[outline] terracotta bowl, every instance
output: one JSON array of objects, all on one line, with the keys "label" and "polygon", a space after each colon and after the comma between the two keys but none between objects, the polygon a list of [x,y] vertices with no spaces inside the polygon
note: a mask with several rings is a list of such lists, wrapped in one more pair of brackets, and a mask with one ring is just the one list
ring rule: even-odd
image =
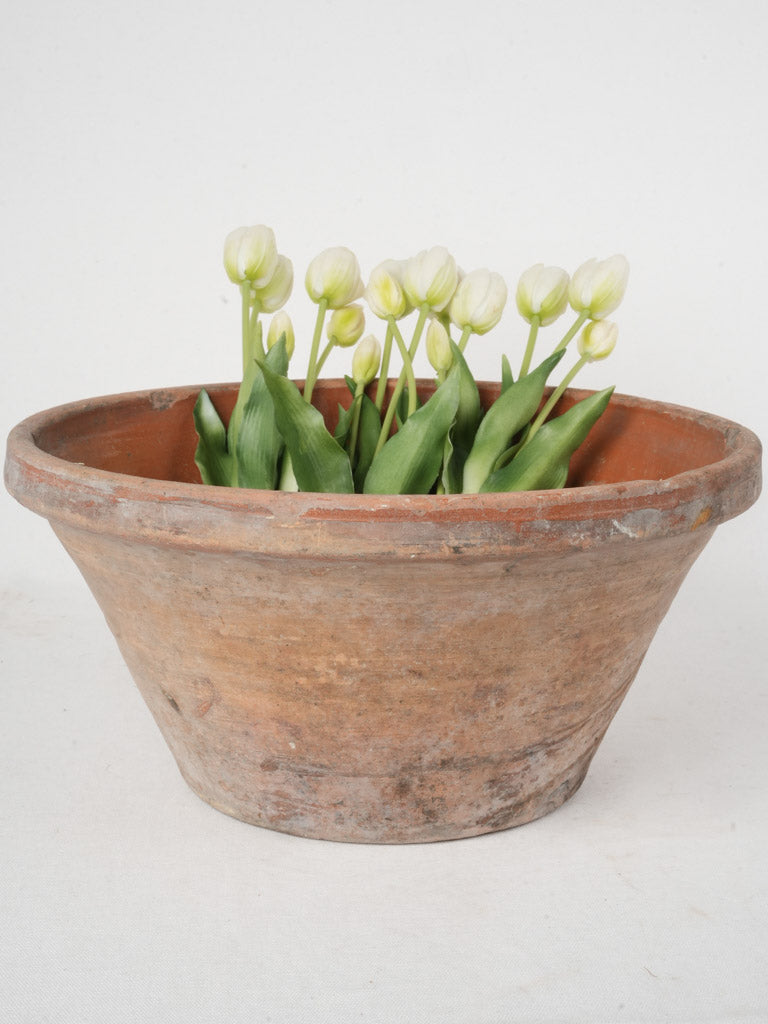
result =
[{"label": "terracotta bowl", "polygon": [[[568,487],[556,491],[460,496],[348,496],[227,489],[200,485],[195,463],[192,409],[199,386],[95,398],[44,412],[19,424],[8,438],[6,484],[19,501],[48,519],[97,598],[120,649],[189,786],[213,806],[247,822],[303,836],[358,842],[421,842],[469,836],[525,823],[555,809],[576,791],[680,583],[718,525],[750,507],[760,492],[760,445],[753,433],[729,421],[688,409],[617,395],[573,463]],[[330,423],[346,389],[342,381],[324,381],[314,393]],[[219,385],[209,391],[225,418],[234,403],[235,385]],[[563,408],[586,393],[573,390],[563,398]]]}]

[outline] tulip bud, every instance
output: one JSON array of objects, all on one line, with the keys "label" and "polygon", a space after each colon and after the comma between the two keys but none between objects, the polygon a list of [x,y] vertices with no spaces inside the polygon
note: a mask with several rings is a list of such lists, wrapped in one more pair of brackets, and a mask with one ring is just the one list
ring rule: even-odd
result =
[{"label": "tulip bud", "polygon": [[407,297],[413,306],[420,307],[425,303],[435,312],[442,312],[450,302],[458,284],[458,271],[454,259],[444,247],[436,246],[429,250],[425,250],[408,260],[405,268],[403,284]]},{"label": "tulip bud", "polygon": [[334,310],[328,322],[327,329],[328,339],[343,348],[350,347],[358,341],[362,335],[365,325],[365,316],[363,308],[359,305],[355,304]]},{"label": "tulip bud", "polygon": [[445,373],[451,368],[454,356],[451,349],[449,335],[443,324],[438,320],[433,319],[429,323],[426,333],[426,352],[430,363],[438,374]]},{"label": "tulip bud", "polygon": [[364,290],[357,258],[347,247],[334,247],[325,250],[312,260],[306,272],[305,285],[310,298],[317,303],[325,298],[329,309],[341,308],[361,297]]},{"label": "tulip bud", "polygon": [[536,264],[525,271],[521,276],[517,287],[516,300],[518,309],[523,318],[530,323],[534,316],[538,316],[540,326],[547,326],[560,317],[565,310],[568,303],[569,274],[559,267],[548,267],[541,264]]},{"label": "tulip bud", "polygon": [[279,340],[284,333],[285,337],[286,350],[289,360],[292,356],[295,348],[295,335],[294,330],[290,316],[285,311],[281,310],[272,317],[267,334],[267,348],[271,349]]},{"label": "tulip bud", "polygon": [[470,328],[474,334],[485,334],[499,322],[507,299],[507,287],[502,277],[497,273],[482,269],[471,271],[462,279],[451,302],[449,312],[452,321],[460,328]]},{"label": "tulip bud", "polygon": [[261,225],[250,227],[241,227],[231,232],[225,239],[223,259],[225,269],[229,277],[234,283],[239,284],[249,281],[253,288],[262,288],[268,284],[277,267],[278,257],[274,233],[271,228]]},{"label": "tulip bud", "polygon": [[403,265],[401,261],[387,260],[379,264],[372,272],[365,293],[366,300],[374,315],[382,319],[387,319],[392,316],[398,319],[409,311],[409,304],[402,285]]},{"label": "tulip bud", "polygon": [[377,376],[381,359],[381,347],[374,335],[368,335],[358,344],[353,356],[352,367],[352,377],[357,385],[365,387]]},{"label": "tulip bud", "polygon": [[605,320],[596,320],[588,323],[584,328],[578,339],[577,346],[580,355],[590,362],[607,358],[613,350],[616,344],[618,336],[618,328],[615,323]]},{"label": "tulip bud", "polygon": [[256,289],[252,288],[251,292],[253,300],[259,303],[260,309],[267,313],[274,313],[282,307],[290,296],[292,290],[294,274],[291,260],[281,254],[278,258],[277,266],[273,275],[267,285],[262,288]]},{"label": "tulip bud", "polygon": [[602,261],[593,258],[580,266],[574,273],[569,286],[569,301],[574,310],[579,313],[585,313],[593,320],[602,319],[616,309],[622,300],[627,284],[629,272],[629,263],[623,255],[616,255]]}]

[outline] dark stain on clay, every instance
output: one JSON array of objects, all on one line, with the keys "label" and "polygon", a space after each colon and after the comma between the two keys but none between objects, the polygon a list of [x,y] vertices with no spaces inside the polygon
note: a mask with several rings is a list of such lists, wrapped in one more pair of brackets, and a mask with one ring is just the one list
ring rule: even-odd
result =
[{"label": "dark stain on clay", "polygon": [[164,690],[162,690],[163,695],[166,699],[175,712],[181,715],[181,710],[179,705],[175,699],[171,694]]}]

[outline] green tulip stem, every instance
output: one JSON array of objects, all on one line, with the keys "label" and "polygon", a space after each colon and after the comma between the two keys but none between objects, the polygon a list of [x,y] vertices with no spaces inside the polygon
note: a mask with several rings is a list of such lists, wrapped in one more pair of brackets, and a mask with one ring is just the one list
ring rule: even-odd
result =
[{"label": "green tulip stem", "polygon": [[391,324],[387,323],[386,331],[381,364],[375,399],[375,404],[380,413],[383,405],[388,378],[389,367],[391,356],[393,333]]},{"label": "green tulip stem", "polygon": [[406,347],[402,336],[393,318],[392,323],[394,336],[404,362],[404,368],[407,379],[409,391],[408,414],[410,416],[416,411],[418,398],[412,360],[418,343],[418,339],[412,343],[412,347],[413,351],[409,351]]},{"label": "green tulip stem", "polygon": [[540,318],[538,314],[534,314],[531,318],[529,335],[518,379],[525,377],[529,370],[540,324]]},{"label": "green tulip stem", "polygon": [[318,359],[316,367],[316,374],[318,376],[331,352],[337,343],[335,335],[328,343],[323,350]]},{"label": "green tulip stem", "polygon": [[246,280],[240,286],[242,305],[242,353],[243,375],[244,377],[251,360],[250,327],[250,282]]},{"label": "green tulip stem", "polygon": [[319,370],[317,365],[319,348],[328,302],[327,298],[321,298],[318,304],[318,311],[311,349],[304,390],[304,400],[310,404],[314,386],[316,382]]},{"label": "green tulip stem", "polygon": [[553,392],[532,423],[529,431],[521,447],[524,447],[533,437],[545,421],[552,410],[564,392],[570,384],[576,375],[589,360],[587,356],[582,356],[566,375],[558,386]]},{"label": "green tulip stem", "polygon": [[365,385],[357,382],[353,405],[352,420],[349,433],[348,450],[353,467],[355,463],[355,455],[357,446],[362,405],[363,396],[365,389]]},{"label": "green tulip stem", "polygon": [[581,327],[589,317],[589,311],[583,311],[578,316],[576,320],[555,349],[553,354],[566,348],[569,343],[578,332]]},{"label": "green tulip stem", "polygon": [[[409,390],[408,415],[416,411],[417,396],[415,379],[412,362],[412,353],[418,345],[419,323],[417,326],[411,346],[411,352],[407,347],[397,326],[394,316],[390,316],[389,321],[393,335],[402,356],[404,365],[389,403],[379,436],[374,454],[374,459],[384,445],[389,435],[397,406],[407,378]],[[420,311],[419,321],[423,329],[422,315]],[[423,320],[426,320],[426,312],[424,312]]]},{"label": "green tulip stem", "polygon": [[429,312],[429,305],[425,302],[420,307],[417,321],[409,350],[409,354],[411,361],[415,357]]},{"label": "green tulip stem", "polygon": [[463,353],[465,349],[468,342],[469,338],[472,333],[472,329],[470,325],[467,325],[463,328],[460,340],[458,345],[459,350]]}]

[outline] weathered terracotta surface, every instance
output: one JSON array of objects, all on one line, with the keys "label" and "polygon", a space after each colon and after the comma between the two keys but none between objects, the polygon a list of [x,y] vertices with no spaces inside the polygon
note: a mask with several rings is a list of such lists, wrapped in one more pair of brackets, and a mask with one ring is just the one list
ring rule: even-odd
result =
[{"label": "weathered terracotta surface", "polygon": [[[478,496],[343,496],[221,489],[197,485],[191,412],[197,387],[95,399],[43,413],[17,426],[9,440],[5,481],[18,500],[49,519],[98,600],[134,677],[191,788],[212,805],[245,821],[305,836],[363,842],[419,842],[461,837],[521,824],[555,809],[576,790],[685,574],[718,525],[749,507],[760,491],[760,444],[751,432],[714,416],[617,395],[573,465],[570,486],[560,491]],[[341,382],[322,382],[319,392],[329,419],[346,390]],[[232,385],[210,389],[225,415],[234,403]]]}]

